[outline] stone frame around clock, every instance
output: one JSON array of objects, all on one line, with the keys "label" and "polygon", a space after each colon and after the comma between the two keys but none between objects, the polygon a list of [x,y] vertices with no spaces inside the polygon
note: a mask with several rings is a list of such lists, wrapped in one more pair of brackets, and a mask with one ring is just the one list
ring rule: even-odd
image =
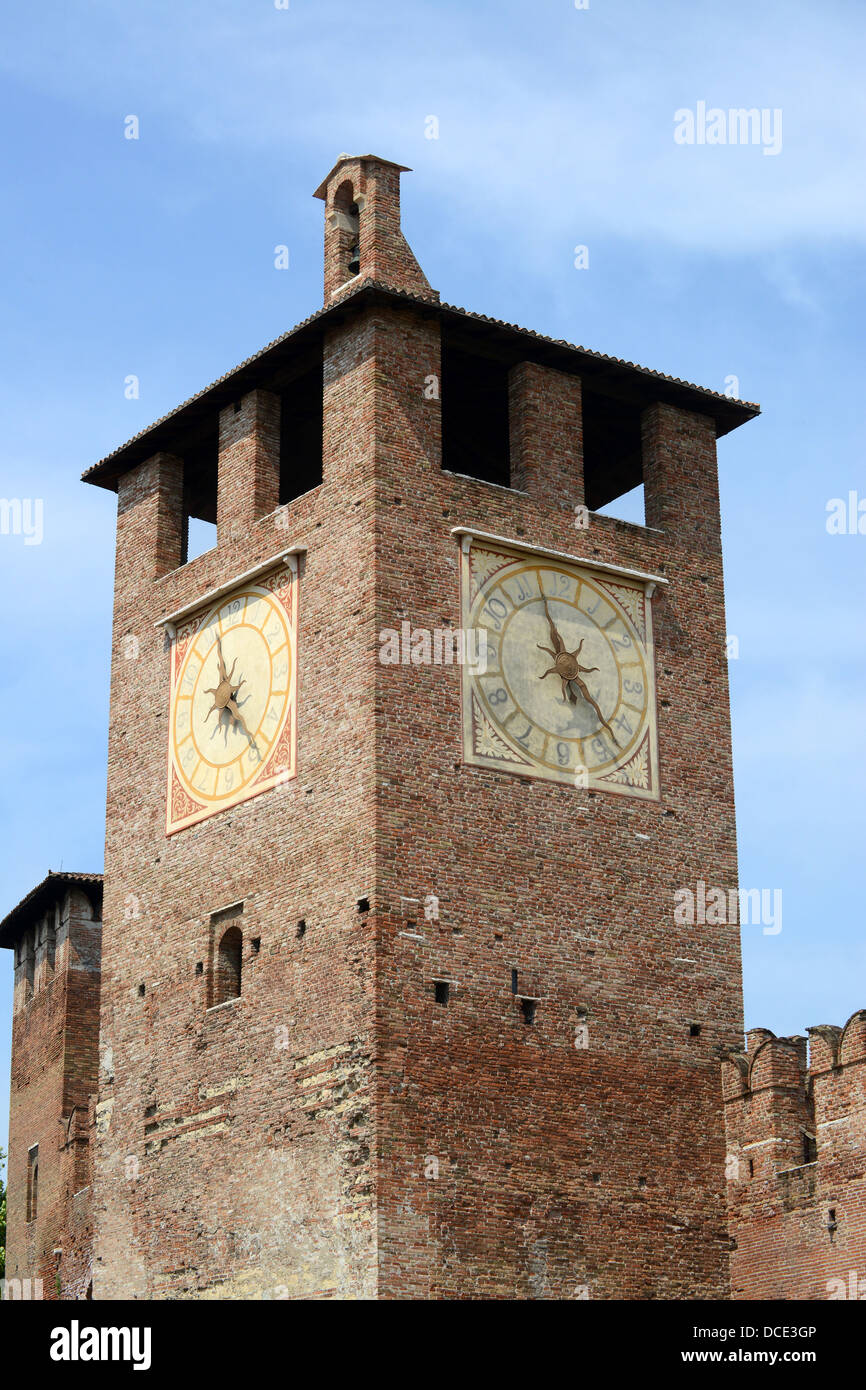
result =
[{"label": "stone frame around clock", "polygon": [[[167,734],[166,837],[232,808],[297,776],[298,601],[299,569],[296,553],[288,553],[279,560],[238,577],[236,582],[223,585],[219,590],[202,596],[202,601],[188,605],[181,613],[161,621],[169,637],[169,713]],[[231,600],[233,595],[252,588],[262,588],[284,609],[286,622],[292,641],[292,657],[286,714],[281,732],[259,775],[218,804],[196,800],[181,783],[174,766],[173,737],[177,686],[188,646],[208,622],[213,612]]]}]

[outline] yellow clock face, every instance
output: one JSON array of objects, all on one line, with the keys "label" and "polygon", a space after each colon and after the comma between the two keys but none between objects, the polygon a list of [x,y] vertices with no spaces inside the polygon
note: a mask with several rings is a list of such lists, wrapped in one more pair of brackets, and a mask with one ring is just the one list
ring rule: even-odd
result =
[{"label": "yellow clock face", "polygon": [[173,641],[169,749],[167,830],[169,834],[287,780],[295,774],[296,606],[296,576],[282,569],[274,575],[239,588],[192,621],[178,628]]},{"label": "yellow clock face", "polygon": [[468,651],[486,650],[486,658],[463,666],[463,724],[465,761],[504,771],[646,798],[658,796],[657,747],[650,606],[643,581],[474,538],[465,543],[462,568],[463,628],[476,635]]}]

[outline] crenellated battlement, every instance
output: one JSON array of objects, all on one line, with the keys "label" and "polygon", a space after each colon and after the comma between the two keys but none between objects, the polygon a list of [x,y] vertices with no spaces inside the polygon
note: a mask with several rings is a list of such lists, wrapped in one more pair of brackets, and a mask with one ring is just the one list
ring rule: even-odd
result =
[{"label": "crenellated battlement", "polygon": [[[726,1104],[753,1098],[767,1090],[802,1090],[805,1100],[818,1080],[866,1060],[866,1009],[855,1011],[842,1027],[824,1024],[807,1027],[807,1035],[777,1036],[770,1030],[757,1028],[747,1031],[745,1050],[728,1050],[722,1061],[723,1094]],[[864,1083],[862,1076],[855,1084],[862,1088]]]}]

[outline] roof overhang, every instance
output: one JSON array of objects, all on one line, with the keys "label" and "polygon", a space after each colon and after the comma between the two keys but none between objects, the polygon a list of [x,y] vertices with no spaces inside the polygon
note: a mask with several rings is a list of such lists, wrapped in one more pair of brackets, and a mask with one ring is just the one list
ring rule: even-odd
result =
[{"label": "roof overhang", "polygon": [[41,918],[48,908],[58,901],[70,887],[75,887],[85,893],[94,909],[101,908],[103,885],[103,875],[97,874],[51,872],[22,899],[0,923],[0,947],[12,948],[28,928]]},{"label": "roof overhang", "polygon": [[384,166],[393,168],[401,172],[411,172],[410,168],[372,154],[356,155],[341,154],[333,167],[316,190],[313,196],[320,199],[326,199],[328,186],[334,175],[343,165],[353,163],[362,163],[371,161]]},{"label": "roof overhang", "polygon": [[366,279],[348,293],[303,321],[85,471],[82,480],[115,491],[120,475],[162,450],[176,450],[178,435],[204,426],[218,411],[256,387],[265,387],[291,368],[292,360],[319,346],[326,331],[372,305],[403,306],[422,317],[436,317],[467,343],[508,363],[529,359],[581,377],[586,388],[633,405],[660,401],[713,418],[718,438],[761,413],[759,405],[730,397],[634,364],[510,324]]}]

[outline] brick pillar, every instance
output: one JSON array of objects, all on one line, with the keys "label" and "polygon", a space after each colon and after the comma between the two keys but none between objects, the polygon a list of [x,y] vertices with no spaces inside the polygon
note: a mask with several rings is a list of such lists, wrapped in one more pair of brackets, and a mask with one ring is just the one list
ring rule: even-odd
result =
[{"label": "brick pillar", "polygon": [[361,313],[325,334],[324,352],[323,480],[346,496],[349,488],[389,476],[389,487],[407,483],[412,468],[441,468],[441,335],[438,321],[420,321],[402,313],[386,310]]},{"label": "brick pillar", "polygon": [[379,326],[375,316],[364,313],[352,317],[350,321],[326,332],[324,343],[323,381],[323,481],[334,488],[337,497],[361,481],[372,482],[375,464],[376,416],[376,349]]},{"label": "brick pillar", "polygon": [[642,418],[642,446],[646,525],[666,532],[691,548],[717,553],[720,549],[720,515],[714,422],[708,417],[657,402],[644,411]]},{"label": "brick pillar", "polygon": [[280,464],[280,406],[278,397],[266,391],[255,390],[220,412],[217,517],[218,543],[245,536],[254,522],[273,511],[279,504]]},{"label": "brick pillar", "polygon": [[120,476],[118,488],[117,561],[117,592],[119,597],[129,589],[161,577],[181,565],[183,538],[183,464],[181,459],[166,453],[159,453]]},{"label": "brick pillar", "polygon": [[581,379],[528,361],[514,365],[509,374],[510,445],[512,486],[526,491],[543,501],[570,509],[585,503]]}]

